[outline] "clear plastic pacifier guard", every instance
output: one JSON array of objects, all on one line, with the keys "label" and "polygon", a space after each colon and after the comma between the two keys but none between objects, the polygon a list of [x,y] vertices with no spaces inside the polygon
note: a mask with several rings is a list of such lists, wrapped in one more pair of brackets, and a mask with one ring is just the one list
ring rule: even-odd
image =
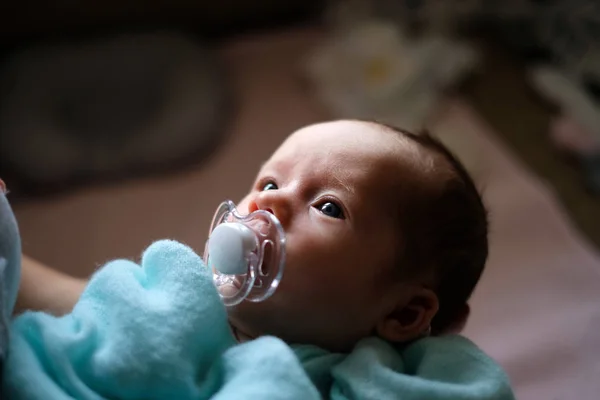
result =
[{"label": "clear plastic pacifier guard", "polygon": [[239,214],[233,202],[225,201],[218,208],[213,218],[209,233],[209,237],[205,247],[204,260],[207,266],[212,269],[214,282],[226,306],[233,306],[245,300],[253,302],[260,302],[271,296],[276,289],[282,277],[285,261],[285,235],[282,227],[275,215],[263,210],[259,210],[244,216]]}]

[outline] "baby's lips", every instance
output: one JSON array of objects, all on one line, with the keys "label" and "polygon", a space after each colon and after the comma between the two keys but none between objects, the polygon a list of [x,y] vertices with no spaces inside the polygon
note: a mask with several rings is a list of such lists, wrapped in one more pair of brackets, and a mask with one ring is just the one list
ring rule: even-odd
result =
[{"label": "baby's lips", "polygon": [[0,181],[0,190],[2,193],[6,193],[6,186],[3,180],[1,178]]}]

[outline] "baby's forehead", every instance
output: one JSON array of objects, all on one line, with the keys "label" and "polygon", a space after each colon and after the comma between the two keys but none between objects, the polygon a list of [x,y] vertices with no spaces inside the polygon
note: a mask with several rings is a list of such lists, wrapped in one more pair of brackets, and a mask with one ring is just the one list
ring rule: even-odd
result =
[{"label": "baby's forehead", "polygon": [[393,131],[387,127],[376,123],[350,120],[342,120],[311,125],[294,132],[273,154],[270,161],[279,162],[302,160],[310,159],[312,163],[325,164],[334,164],[340,167],[349,167],[363,164],[369,172],[374,173],[378,169],[390,169],[403,170],[415,168],[422,170],[426,169],[431,157],[416,143],[398,132]]},{"label": "baby's forehead", "polygon": [[339,178],[347,178],[360,182],[369,189],[375,189],[380,186],[384,190],[391,190],[390,185],[401,187],[426,172],[429,167],[431,157],[414,142],[399,133],[379,124],[360,121],[342,120],[311,125],[294,132],[271,157],[268,164],[288,169],[310,169],[315,172],[324,172],[335,175]]},{"label": "baby's forehead", "polygon": [[[411,152],[415,148],[412,144],[397,135],[393,135],[383,129],[378,125],[360,121],[342,120],[311,125],[292,133],[287,139],[275,152],[272,157],[274,160],[296,157],[303,158],[310,157],[316,160],[325,162],[332,160],[337,162],[344,161],[348,163],[371,159],[378,160],[390,155]],[[352,158],[343,160],[335,159],[335,157],[343,158],[348,156]]]}]

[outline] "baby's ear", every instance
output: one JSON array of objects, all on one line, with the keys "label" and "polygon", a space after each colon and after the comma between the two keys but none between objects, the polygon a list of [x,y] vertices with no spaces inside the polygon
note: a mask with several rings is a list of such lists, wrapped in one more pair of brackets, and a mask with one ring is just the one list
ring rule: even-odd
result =
[{"label": "baby's ear", "polygon": [[396,307],[393,312],[386,316],[377,324],[376,329],[378,336],[390,342],[397,343],[413,340],[427,333],[430,329],[432,320],[438,311],[439,305],[438,298],[434,291],[423,287],[409,289],[413,291],[408,302],[404,302]]}]

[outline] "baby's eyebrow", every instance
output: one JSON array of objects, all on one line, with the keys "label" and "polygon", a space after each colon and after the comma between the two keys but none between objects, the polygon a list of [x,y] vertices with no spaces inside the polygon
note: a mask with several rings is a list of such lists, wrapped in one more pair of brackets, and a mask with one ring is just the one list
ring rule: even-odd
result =
[{"label": "baby's eyebrow", "polygon": [[355,194],[355,190],[354,187],[348,185],[338,178],[336,177],[334,177],[338,184],[351,194],[353,195]]},{"label": "baby's eyebrow", "polygon": [[349,185],[337,176],[341,173],[345,173],[346,171],[340,166],[335,166],[332,172],[333,172],[330,176],[333,181],[339,186],[340,186],[344,189],[349,193],[353,195],[355,194],[355,189],[353,186]]}]

